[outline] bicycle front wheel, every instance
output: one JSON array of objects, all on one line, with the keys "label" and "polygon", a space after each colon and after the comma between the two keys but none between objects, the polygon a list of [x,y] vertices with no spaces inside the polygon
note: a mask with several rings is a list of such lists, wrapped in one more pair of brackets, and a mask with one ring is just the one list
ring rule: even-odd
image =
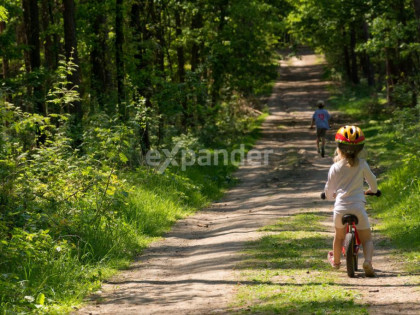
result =
[{"label": "bicycle front wheel", "polygon": [[346,258],[346,262],[347,272],[348,276],[353,278],[355,275],[356,265],[356,261],[354,253],[355,237],[354,233],[347,233],[346,235],[344,244],[345,248]]}]

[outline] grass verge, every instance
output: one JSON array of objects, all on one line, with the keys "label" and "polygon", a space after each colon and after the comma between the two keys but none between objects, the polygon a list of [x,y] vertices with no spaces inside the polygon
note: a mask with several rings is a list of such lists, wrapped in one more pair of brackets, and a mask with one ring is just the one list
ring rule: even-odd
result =
[{"label": "grass verge", "polygon": [[244,261],[239,267],[242,271],[237,301],[232,306],[234,313],[303,314],[367,314],[366,306],[358,302],[359,297],[355,292],[344,287],[336,282],[336,272],[325,261],[325,255],[331,247],[331,236],[320,223],[325,220],[325,214],[308,212],[281,218],[276,224],[260,229],[267,234],[257,241],[248,244],[247,249],[244,254]]}]

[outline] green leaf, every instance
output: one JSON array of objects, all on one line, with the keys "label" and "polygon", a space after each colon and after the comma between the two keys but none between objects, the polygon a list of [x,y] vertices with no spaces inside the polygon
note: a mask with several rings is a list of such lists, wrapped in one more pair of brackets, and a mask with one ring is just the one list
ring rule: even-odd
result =
[{"label": "green leaf", "polygon": [[45,295],[43,293],[39,293],[36,299],[36,304],[40,305],[44,305],[45,301]]},{"label": "green leaf", "polygon": [[8,13],[7,9],[2,6],[0,6],[0,22],[7,22],[8,18]]},{"label": "green leaf", "polygon": [[119,157],[121,161],[121,162],[125,163],[129,160],[128,159],[123,153],[119,153]]}]

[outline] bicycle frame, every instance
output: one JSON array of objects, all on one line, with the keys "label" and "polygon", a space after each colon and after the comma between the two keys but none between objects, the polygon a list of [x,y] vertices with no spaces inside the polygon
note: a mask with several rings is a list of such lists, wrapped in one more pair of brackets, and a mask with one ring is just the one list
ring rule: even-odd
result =
[{"label": "bicycle frame", "polygon": [[[355,223],[354,222],[350,225],[351,224],[346,224],[346,234],[349,233],[354,232],[355,236],[355,243],[354,254],[357,255],[361,244],[357,230]],[[343,256],[346,252],[345,246],[343,246],[342,249]]]}]

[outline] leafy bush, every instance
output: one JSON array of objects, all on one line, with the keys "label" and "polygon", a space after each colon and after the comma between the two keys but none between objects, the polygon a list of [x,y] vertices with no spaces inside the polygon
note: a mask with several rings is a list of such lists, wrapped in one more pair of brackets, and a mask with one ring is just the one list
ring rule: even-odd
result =
[{"label": "leafy bush", "polygon": [[[211,200],[219,197],[222,189],[233,182],[229,174],[235,169],[235,165],[192,166],[183,172],[175,167],[169,168],[162,174],[133,162],[132,155],[141,154],[139,147],[135,146],[135,135],[139,127],[134,122],[118,123],[104,114],[90,122],[82,135],[83,145],[76,149],[69,135],[71,121],[67,115],[50,115],[45,117],[26,113],[8,103],[2,103],[0,107],[2,120],[0,159],[1,166],[0,207],[0,310],[15,312],[50,312],[58,305],[68,307],[99,286],[102,279],[109,274],[108,269],[124,265],[153,239],[161,235],[178,219],[205,205]],[[244,129],[223,136],[227,143],[231,142],[230,137],[242,134],[238,141],[248,142],[248,150],[257,135],[255,131],[259,124],[248,124],[248,132]],[[197,150],[204,147],[196,136],[190,134],[173,138],[173,142],[181,142],[183,147]],[[38,141],[42,135],[46,136],[44,143]]]}]

